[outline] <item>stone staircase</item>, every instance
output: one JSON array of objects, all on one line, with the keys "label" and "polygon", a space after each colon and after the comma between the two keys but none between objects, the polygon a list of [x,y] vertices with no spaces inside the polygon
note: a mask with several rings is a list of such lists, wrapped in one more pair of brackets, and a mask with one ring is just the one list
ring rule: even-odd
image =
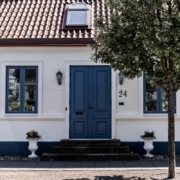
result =
[{"label": "stone staircase", "polygon": [[115,140],[62,140],[60,141],[60,145],[56,145],[51,147],[50,152],[46,152],[41,155],[41,160],[45,160],[64,161],[93,161],[100,160],[98,161],[107,160],[139,160],[140,158],[139,154],[135,153],[131,151],[130,150],[129,146],[122,146],[120,140],[119,140],[113,139]]}]

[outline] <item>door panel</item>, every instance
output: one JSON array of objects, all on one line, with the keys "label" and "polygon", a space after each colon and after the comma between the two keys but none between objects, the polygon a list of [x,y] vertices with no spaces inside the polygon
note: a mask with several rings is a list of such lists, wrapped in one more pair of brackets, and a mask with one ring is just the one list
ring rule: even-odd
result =
[{"label": "door panel", "polygon": [[71,75],[70,80],[70,138],[110,138],[111,136],[111,77],[111,70],[109,66],[72,66],[70,70]]},{"label": "door panel", "polygon": [[70,97],[71,104],[70,113],[70,118],[83,119],[87,118],[88,115],[87,114],[88,94],[88,72],[86,67],[75,67],[71,69],[71,80],[70,88],[71,86]]},{"label": "door panel", "polygon": [[70,127],[71,129],[71,134],[69,134],[73,137],[77,138],[88,137],[88,133],[87,135],[88,132],[87,127],[88,127],[87,124],[87,119],[78,119],[80,120],[76,119],[71,119]]},{"label": "door panel", "polygon": [[108,67],[94,67],[93,80],[94,81],[93,86],[94,84],[93,93],[93,101],[94,99],[93,106],[95,107],[93,113],[93,118],[101,118],[99,119],[106,118],[110,118],[111,116],[111,97],[110,99],[111,93],[110,75],[110,68]]},{"label": "door panel", "polygon": [[110,121],[109,119],[93,119],[93,128],[94,126],[93,131],[93,137],[91,138],[99,138],[97,139],[104,138],[110,138],[111,136],[111,128],[110,130],[111,126]]}]

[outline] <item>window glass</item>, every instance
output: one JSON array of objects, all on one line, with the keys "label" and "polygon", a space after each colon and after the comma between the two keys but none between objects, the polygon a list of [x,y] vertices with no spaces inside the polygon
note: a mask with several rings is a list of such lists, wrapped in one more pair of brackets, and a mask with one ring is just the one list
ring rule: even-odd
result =
[{"label": "window glass", "polygon": [[70,4],[69,9],[87,9],[87,6],[84,4],[80,3],[76,3],[71,5]]},{"label": "window glass", "polygon": [[9,68],[8,71],[9,76],[8,77],[8,103],[7,101],[8,105],[8,110],[13,112],[14,111],[20,111],[20,95],[19,97],[20,91],[20,69],[16,68]]},{"label": "window glass", "polygon": [[66,25],[69,26],[86,26],[87,24],[87,19],[88,13],[87,15],[88,10],[87,6],[84,4],[80,3],[77,3],[70,5],[67,12]]},{"label": "window glass", "polygon": [[35,111],[36,101],[36,69],[25,69],[25,75],[24,92],[24,110],[27,111]]},{"label": "window glass", "polygon": [[86,25],[87,23],[87,11],[69,11],[68,14],[68,22],[67,20],[68,24],[75,25]]},{"label": "window glass", "polygon": [[37,67],[7,67],[7,80],[6,103],[6,112],[9,113],[37,113],[37,88],[38,90],[37,83]]}]

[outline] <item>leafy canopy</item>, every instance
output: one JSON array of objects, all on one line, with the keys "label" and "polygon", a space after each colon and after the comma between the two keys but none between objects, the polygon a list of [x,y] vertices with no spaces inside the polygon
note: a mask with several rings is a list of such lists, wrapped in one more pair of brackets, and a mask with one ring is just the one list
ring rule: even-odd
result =
[{"label": "leafy canopy", "polygon": [[95,28],[97,29],[97,33],[95,39],[96,44],[92,46],[95,52],[92,56],[92,60],[96,62],[109,63],[116,70],[120,70],[126,77],[131,79],[141,76],[143,71],[150,78],[168,94],[170,82],[173,87],[173,94],[177,91],[180,86],[180,13],[180,0],[106,0],[106,4],[108,12],[108,18],[101,16],[97,17],[95,24]]}]

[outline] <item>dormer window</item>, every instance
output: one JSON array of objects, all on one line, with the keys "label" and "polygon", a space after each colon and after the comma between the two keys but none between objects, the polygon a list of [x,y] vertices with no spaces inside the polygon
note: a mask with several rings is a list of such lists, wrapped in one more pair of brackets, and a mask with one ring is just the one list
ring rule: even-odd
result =
[{"label": "dormer window", "polygon": [[89,10],[86,4],[80,3],[73,3],[75,4],[71,4],[68,8],[67,11],[66,26],[88,26],[88,10]]}]

